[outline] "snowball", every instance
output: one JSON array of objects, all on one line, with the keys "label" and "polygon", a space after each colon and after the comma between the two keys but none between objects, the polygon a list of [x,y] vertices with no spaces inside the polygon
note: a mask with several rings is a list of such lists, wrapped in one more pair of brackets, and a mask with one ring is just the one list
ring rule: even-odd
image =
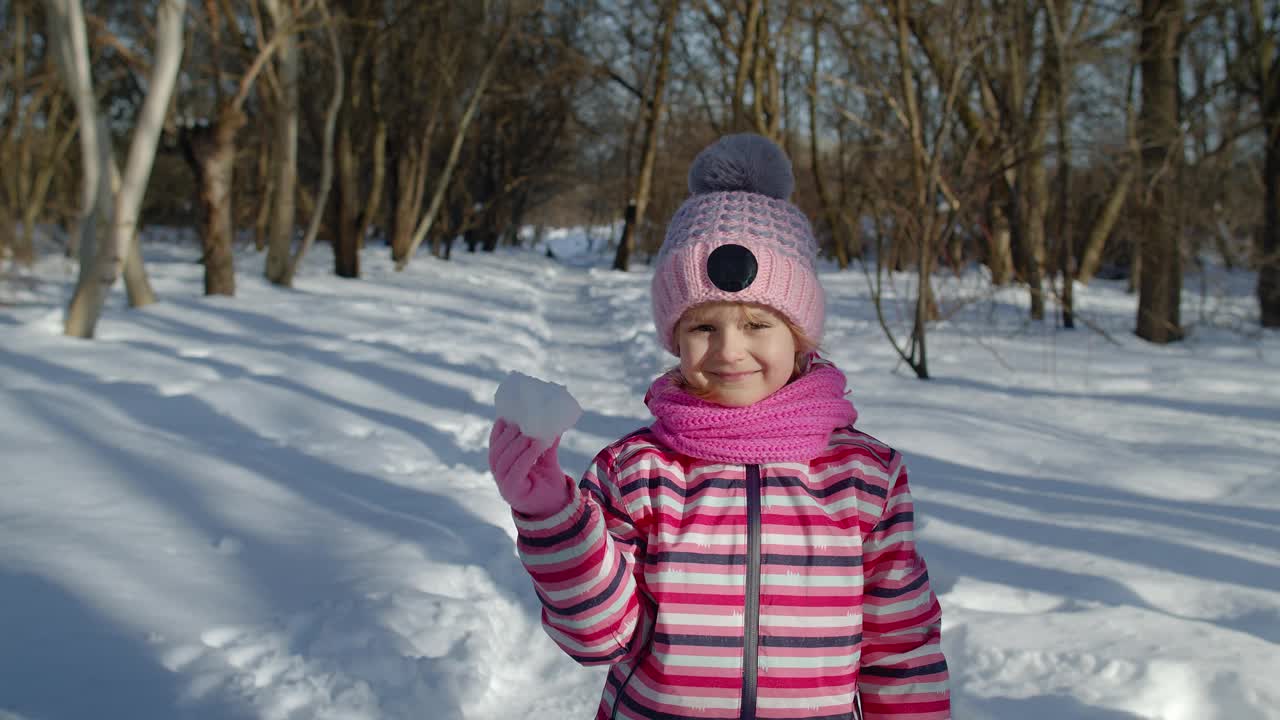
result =
[{"label": "snowball", "polygon": [[495,407],[497,416],[518,425],[525,434],[544,441],[549,445],[566,430],[575,424],[583,411],[565,386],[544,381],[513,371],[500,384],[495,394]]}]

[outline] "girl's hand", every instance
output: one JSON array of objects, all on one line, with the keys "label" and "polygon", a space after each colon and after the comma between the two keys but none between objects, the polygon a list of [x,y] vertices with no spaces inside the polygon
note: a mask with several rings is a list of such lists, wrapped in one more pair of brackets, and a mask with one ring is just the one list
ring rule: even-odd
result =
[{"label": "girl's hand", "polygon": [[494,423],[489,442],[489,465],[501,495],[514,510],[522,514],[537,517],[549,516],[565,508],[573,497],[570,482],[558,463],[558,436],[549,448],[541,441],[524,434],[517,425],[500,418]]}]

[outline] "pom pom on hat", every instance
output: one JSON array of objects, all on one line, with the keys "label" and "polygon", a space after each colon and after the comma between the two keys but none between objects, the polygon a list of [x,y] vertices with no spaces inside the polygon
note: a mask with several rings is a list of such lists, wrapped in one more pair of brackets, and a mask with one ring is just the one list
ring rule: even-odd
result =
[{"label": "pom pom on hat", "polygon": [[767,138],[754,134],[727,135],[698,153],[690,168],[688,181],[691,194],[739,191],[760,194],[781,200],[787,200],[795,187],[791,163],[783,150]]}]

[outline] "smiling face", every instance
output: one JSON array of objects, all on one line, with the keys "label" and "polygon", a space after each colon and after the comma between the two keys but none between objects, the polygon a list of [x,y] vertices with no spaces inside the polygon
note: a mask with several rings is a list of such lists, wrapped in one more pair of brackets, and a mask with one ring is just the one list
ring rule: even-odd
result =
[{"label": "smiling face", "polygon": [[692,391],[712,402],[729,407],[745,407],[764,399],[788,383],[796,369],[798,347],[795,337],[782,316],[763,306],[719,302],[702,305],[689,310],[675,327],[680,359],[680,371]]}]

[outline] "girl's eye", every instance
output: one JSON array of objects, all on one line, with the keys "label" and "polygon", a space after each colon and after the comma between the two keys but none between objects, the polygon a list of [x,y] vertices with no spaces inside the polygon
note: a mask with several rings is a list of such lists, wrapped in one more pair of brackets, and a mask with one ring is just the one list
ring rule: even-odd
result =
[{"label": "girl's eye", "polygon": [[711,325],[707,324],[703,324],[694,326],[690,327],[690,332],[713,332],[715,328]]},{"label": "girl's eye", "polygon": [[764,322],[751,322],[746,326],[751,330],[762,330],[770,328],[772,326],[768,323]]}]

